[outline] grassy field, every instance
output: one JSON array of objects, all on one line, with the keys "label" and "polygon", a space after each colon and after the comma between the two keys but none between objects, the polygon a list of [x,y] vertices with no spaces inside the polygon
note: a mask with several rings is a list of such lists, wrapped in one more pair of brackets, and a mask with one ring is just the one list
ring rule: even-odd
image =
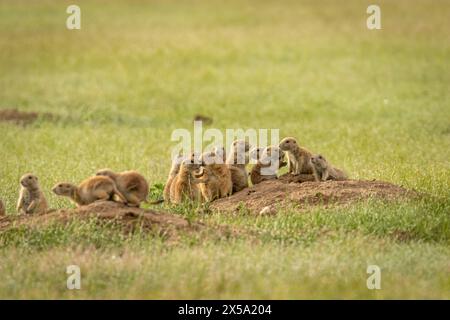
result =
[{"label": "grassy field", "polygon": [[[377,1],[382,11],[382,31],[366,29],[366,8],[372,1],[259,1],[255,0],[233,1],[77,1],[82,11],[82,30],[68,31],[65,26],[67,1],[0,1],[0,108],[54,114],[54,119],[42,119],[26,127],[0,121],[0,197],[5,203],[9,214],[14,214],[21,174],[31,172],[38,175],[52,209],[73,207],[68,200],[51,194],[50,189],[60,179],[77,182],[106,166],[117,170],[135,169],[143,173],[151,184],[164,183],[170,164],[171,132],[177,128],[193,129],[192,118],[198,113],[213,117],[213,128],[280,128],[280,136],[296,136],[305,147],[321,153],[357,179],[381,179],[427,194],[423,199],[389,204],[372,201],[347,208],[315,209],[310,212],[285,211],[270,217],[220,214],[201,215],[186,207],[166,208],[210,226],[225,225],[257,235],[204,241],[186,236],[173,244],[147,234],[121,235],[114,225],[99,226],[92,222],[76,222],[64,228],[55,224],[35,231],[12,230],[0,234],[0,298],[286,298],[450,298],[450,19],[450,1]],[[82,290],[66,290],[66,265],[78,264],[82,271]],[[382,269],[382,290],[368,290],[366,267],[374,263]]]}]

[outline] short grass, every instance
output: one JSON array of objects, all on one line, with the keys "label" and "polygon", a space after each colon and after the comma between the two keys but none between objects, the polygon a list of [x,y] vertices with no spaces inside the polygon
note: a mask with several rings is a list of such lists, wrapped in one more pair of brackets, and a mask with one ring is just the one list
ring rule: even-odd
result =
[{"label": "short grass", "polygon": [[[177,128],[192,129],[192,118],[197,112],[214,118],[214,128],[280,128],[280,136],[293,135],[309,149],[325,154],[333,163],[345,168],[353,178],[386,180],[427,194],[424,199],[390,204],[373,201],[347,208],[301,212],[287,210],[274,217],[252,217],[244,212],[233,216],[217,213],[204,216],[185,206],[172,209],[179,214],[208,225],[226,224],[253,235],[207,242],[188,238],[174,244],[142,233],[123,237],[114,225],[99,226],[91,222],[76,222],[65,228],[55,225],[32,231],[16,229],[0,234],[0,298],[417,298],[450,298],[450,90],[450,43],[448,38],[450,7],[449,1],[378,1],[382,11],[382,31],[369,31],[365,25],[367,1],[151,1],[145,3],[130,1],[78,1],[82,11],[82,31],[68,31],[65,27],[67,1],[2,1],[0,7],[0,108],[17,108],[24,111],[50,112],[58,116],[58,121],[41,120],[26,128],[0,122],[0,198],[6,203],[8,214],[13,214],[21,175],[29,171],[38,175],[52,208],[72,207],[68,201],[50,194],[51,185],[61,180],[78,182],[104,166],[119,170],[132,168],[143,172],[152,184],[163,183],[169,167],[171,132]],[[82,271],[82,291],[66,290],[66,265],[78,264]],[[382,290],[368,290],[366,269],[369,264],[379,265],[382,271]]]}]

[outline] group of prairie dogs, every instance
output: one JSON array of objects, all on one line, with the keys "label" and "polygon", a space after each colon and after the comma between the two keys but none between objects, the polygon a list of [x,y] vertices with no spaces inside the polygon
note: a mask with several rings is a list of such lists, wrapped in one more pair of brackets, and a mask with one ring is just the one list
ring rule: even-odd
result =
[{"label": "group of prairie dogs", "polygon": [[[314,155],[306,149],[299,146],[295,138],[287,137],[282,140],[278,146],[269,146],[264,148],[252,147],[245,140],[237,140],[232,143],[228,157],[223,147],[217,147],[200,155],[193,153],[187,157],[180,155],[172,160],[172,166],[164,190],[164,202],[180,203],[186,200],[210,202],[216,199],[228,196],[249,186],[248,177],[254,186],[262,181],[278,179],[278,169],[288,164],[288,172],[294,175],[305,174],[312,174],[316,181],[337,180],[344,180],[348,177],[343,171],[330,165],[322,155]],[[256,161],[249,174],[245,168],[251,158]]]},{"label": "group of prairie dogs", "polygon": [[[111,200],[121,202],[129,206],[139,207],[141,202],[147,202],[147,196],[149,191],[149,187],[147,181],[142,175],[135,171],[115,172],[108,169],[104,169],[97,172],[95,176],[90,177],[83,181],[78,185],[66,182],[57,183],[52,189],[53,193],[59,196],[66,196],[78,206],[88,205],[96,201]],[[31,214],[46,213],[48,210],[48,205],[45,197],[39,185],[38,177],[30,173],[23,175],[20,179],[20,191],[16,209],[19,214]],[[0,202],[0,216],[5,214],[3,203]]]},{"label": "group of prairie dogs", "polygon": [[[287,137],[282,140],[278,146],[269,146],[264,148],[250,147],[249,143],[243,140],[237,140],[232,143],[228,157],[223,147],[213,149],[200,155],[192,154],[187,157],[180,155],[173,160],[169,175],[163,191],[164,202],[178,204],[186,200],[201,202],[210,202],[216,199],[228,196],[249,186],[248,177],[254,186],[262,181],[278,179],[278,169],[288,165],[288,172],[294,175],[303,174],[313,174],[315,181],[338,180],[344,180],[348,177],[343,171],[330,165],[322,155],[314,155],[306,149],[299,146],[295,138]],[[78,206],[87,205],[96,201],[109,200],[118,201],[130,206],[139,207],[142,202],[147,202],[149,187],[145,178],[136,171],[115,172],[109,169],[104,169],[97,172],[95,176],[89,177],[77,186],[71,183],[63,182],[58,183],[51,189],[56,195],[68,197]],[[44,194],[39,187],[38,178],[32,174],[26,174],[20,178],[21,189],[17,206],[18,213],[44,213],[49,210]],[[245,170],[251,159],[256,161],[249,173]],[[0,200],[0,215],[4,214],[4,205]]]}]

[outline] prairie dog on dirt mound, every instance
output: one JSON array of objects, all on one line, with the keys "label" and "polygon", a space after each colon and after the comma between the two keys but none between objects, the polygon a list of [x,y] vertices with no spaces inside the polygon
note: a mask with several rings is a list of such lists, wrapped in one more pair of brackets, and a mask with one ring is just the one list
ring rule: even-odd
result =
[{"label": "prairie dog on dirt mound", "polygon": [[218,147],[214,147],[212,153],[216,156],[221,157],[223,163],[226,163],[226,151],[224,147],[222,146]]},{"label": "prairie dog on dirt mound", "polygon": [[204,201],[209,202],[221,198],[221,186],[220,181],[213,169],[211,165],[201,166],[199,174],[194,175],[198,180],[199,184],[198,185],[202,196]]},{"label": "prairie dog on dirt mound", "polygon": [[[223,160],[224,154],[220,152],[216,154],[215,150],[210,152],[206,152],[202,154],[201,161],[202,166],[209,169],[207,175],[212,174],[217,178],[219,189],[219,198],[226,197],[232,194],[233,186],[231,172],[229,167]],[[210,191],[213,193],[216,191],[212,190]],[[210,183],[213,185],[215,183]]]},{"label": "prairie dog on dirt mound", "polygon": [[305,174],[309,174],[313,173],[313,168],[311,162],[312,153],[306,149],[299,146],[295,138],[291,137],[287,137],[281,140],[279,145],[280,149],[287,153],[289,173],[296,175],[304,173]]},{"label": "prairie dog on dirt mound", "polygon": [[127,201],[123,194],[117,189],[116,185],[112,179],[106,176],[92,176],[83,181],[77,186],[73,184],[65,182],[61,182],[55,185],[52,190],[56,195],[69,197],[78,207],[81,206],[90,204],[96,201],[109,200],[114,201],[115,194],[123,203],[126,203]]},{"label": "prairie dog on dirt mound", "polygon": [[17,212],[24,214],[45,213],[48,209],[48,207],[46,199],[38,184],[38,178],[34,175],[29,173],[22,176],[20,180],[21,187],[18,201],[17,206]]},{"label": "prairie dog on dirt mound", "polygon": [[201,202],[201,194],[198,186],[197,185],[200,181],[194,177],[194,174],[201,166],[191,159],[184,159],[181,164],[179,171],[172,183],[170,189],[170,200],[172,203],[179,204],[186,200]]},{"label": "prairie dog on dirt mound", "polygon": [[234,193],[242,190],[248,187],[248,174],[246,170],[246,166],[249,162],[249,157],[248,153],[250,148],[249,142],[242,140],[234,140],[231,146],[230,153],[227,159],[228,166],[231,173],[232,185],[232,192]]},{"label": "prairie dog on dirt mound", "polygon": [[343,171],[330,165],[327,161],[322,155],[318,154],[319,155],[314,155],[311,159],[313,166],[313,173],[316,181],[337,180],[345,180],[348,178],[347,174]]},{"label": "prairie dog on dirt mound", "polygon": [[116,186],[120,193],[124,196],[127,201],[127,205],[137,207],[139,207],[141,202],[147,202],[147,198],[149,190],[149,186],[146,180],[142,175],[135,171],[115,172],[109,169],[102,169],[95,174],[98,176],[106,176],[110,178],[115,182]]},{"label": "prairie dog on dirt mound", "polygon": [[251,156],[258,155],[257,163],[253,166],[250,175],[250,179],[253,185],[255,185],[263,181],[278,179],[277,173],[278,169],[287,165],[288,164],[284,160],[285,153],[277,146],[270,146],[264,149],[259,148],[259,150],[252,149],[250,152]]},{"label": "prairie dog on dirt mound", "polygon": [[0,200],[0,216],[5,216],[6,214],[5,207],[1,199]]}]

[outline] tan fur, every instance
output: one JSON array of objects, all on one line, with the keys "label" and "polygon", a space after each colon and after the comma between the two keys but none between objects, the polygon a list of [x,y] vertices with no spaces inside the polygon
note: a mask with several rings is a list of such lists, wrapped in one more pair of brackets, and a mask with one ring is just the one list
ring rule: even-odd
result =
[{"label": "tan fur", "polygon": [[6,214],[5,207],[2,201],[0,199],[0,216],[5,216]]},{"label": "tan fur", "polygon": [[38,182],[38,178],[32,174],[26,174],[21,177],[20,181],[21,187],[18,201],[17,206],[17,212],[24,214],[45,213],[48,209],[47,201],[43,193],[40,189]]},{"label": "tan fur", "polygon": [[246,166],[249,162],[249,158],[248,154],[250,147],[247,141],[241,140],[236,140],[231,144],[230,154],[227,159],[227,163],[231,174],[232,184],[232,193],[238,192],[248,187],[248,174],[246,170]]},{"label": "tan fur", "polygon": [[178,173],[180,169],[181,163],[183,161],[183,157],[182,155],[178,155],[173,159],[171,167],[166,183],[164,187],[163,194],[164,201],[168,203],[170,202],[170,193],[171,185],[173,181]]},{"label": "tan fur", "polygon": [[[284,152],[276,146],[269,146],[261,151],[261,147],[259,150],[252,150],[251,152],[252,156],[259,154],[257,163],[253,167],[250,173],[250,179],[253,185],[255,185],[264,181],[278,179],[277,173],[278,169],[288,164],[283,160],[284,156]],[[272,168],[271,162],[278,161],[278,166]]]},{"label": "tan fur", "polygon": [[216,175],[211,165],[207,165],[201,168],[201,173],[195,177],[199,178],[199,187],[204,201],[209,202],[220,198],[220,183],[219,179]]},{"label": "tan fur", "polygon": [[282,140],[279,145],[280,149],[287,153],[289,173],[291,173],[295,175],[300,174],[313,174],[313,167],[311,161],[312,153],[306,149],[299,146],[295,138],[291,137],[287,137]]},{"label": "tan fur", "polygon": [[98,176],[106,176],[110,178],[115,182],[116,186],[119,191],[125,198],[129,206],[139,207],[142,202],[147,202],[147,198],[149,190],[149,186],[146,180],[142,175],[135,171],[114,172],[109,169],[102,169],[95,174]]},{"label": "tan fur", "polygon": [[200,181],[193,176],[194,172],[199,169],[200,165],[195,163],[191,159],[187,159],[182,162],[178,173],[173,181],[171,185],[170,194],[170,200],[172,203],[179,204],[187,200],[189,201],[200,202],[201,200],[201,194],[198,186],[197,185]]},{"label": "tan fur", "polygon": [[221,163],[226,163],[226,158],[227,160],[225,148],[222,146],[220,147],[214,147],[213,150],[214,155],[216,155],[220,157],[221,156],[222,156],[222,160],[223,162]]},{"label": "tan fur", "polygon": [[201,158],[202,164],[204,167],[208,167],[217,179],[219,183],[219,198],[226,197],[232,194],[233,187],[231,173],[229,168],[227,164],[223,162],[223,153],[221,159],[221,155],[214,152],[204,152]]},{"label": "tan fur", "polygon": [[83,181],[77,186],[71,183],[61,182],[55,185],[52,190],[56,195],[69,197],[77,206],[87,205],[96,201],[114,200],[115,194],[123,203],[127,203],[126,199],[117,188],[116,185],[112,179],[106,176],[93,176]]},{"label": "tan fur", "polygon": [[345,180],[348,178],[346,173],[343,171],[330,165],[324,157],[320,155],[314,155],[311,160],[313,167],[313,173],[316,181],[337,180]]}]

